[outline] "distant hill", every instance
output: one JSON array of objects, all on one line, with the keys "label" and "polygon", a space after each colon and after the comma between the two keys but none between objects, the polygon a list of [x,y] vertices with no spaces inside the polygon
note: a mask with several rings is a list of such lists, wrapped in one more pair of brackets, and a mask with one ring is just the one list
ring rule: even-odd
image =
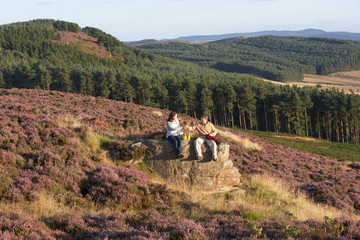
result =
[{"label": "distant hill", "polygon": [[140,48],[164,56],[188,61],[227,72],[245,73],[257,75],[267,79],[284,82],[289,81],[302,81],[304,73],[324,75],[340,71],[360,70],[360,41],[343,40],[314,37],[310,38],[300,37],[261,36],[248,38],[240,37],[229,38],[202,44],[185,43],[176,41],[159,44],[153,44],[138,46]]},{"label": "distant hill", "polygon": [[141,45],[152,44],[158,43],[160,42],[154,39],[146,39],[144,40],[139,41],[123,42],[127,45],[132,46],[137,46]]},{"label": "distant hill", "polygon": [[215,35],[203,35],[185,36],[172,39],[168,39],[158,40],[152,39],[151,41],[147,40],[135,41],[123,42],[130,46],[137,46],[146,44],[161,43],[174,41],[197,42],[201,43],[203,42],[216,41],[230,38],[239,37],[247,37],[272,36],[285,36],[289,37],[293,36],[298,37],[312,37],[329,38],[345,40],[349,40],[360,41],[360,33],[354,33],[342,31],[340,32],[327,32],[322,30],[316,29],[304,29],[306,30],[292,31],[277,31],[273,30],[243,33],[219,34]]},{"label": "distant hill", "polygon": [[304,29],[306,30],[292,31],[274,31],[276,30],[268,31],[264,31],[245,33],[220,34],[218,35],[209,35],[187,36],[181,37],[173,39],[164,39],[165,41],[174,40],[183,40],[191,42],[212,41],[216,41],[228,38],[239,37],[255,37],[267,35],[280,36],[286,36],[309,37],[315,37],[330,38],[348,40],[353,40],[360,41],[360,33],[342,32],[327,32],[322,30],[314,29]]}]

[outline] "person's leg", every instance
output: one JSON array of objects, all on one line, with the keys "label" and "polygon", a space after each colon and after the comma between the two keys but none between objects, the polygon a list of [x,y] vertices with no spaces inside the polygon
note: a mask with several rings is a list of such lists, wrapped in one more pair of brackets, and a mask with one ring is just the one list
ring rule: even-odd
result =
[{"label": "person's leg", "polygon": [[217,145],[215,141],[208,139],[206,139],[206,141],[210,148],[212,153],[212,157],[213,159],[217,159]]},{"label": "person's leg", "polygon": [[171,142],[171,144],[172,142],[174,146],[176,151],[176,154],[179,154],[178,149],[178,141],[177,141],[175,136],[169,135],[171,136],[168,136],[167,140]]},{"label": "person's leg", "polygon": [[178,136],[175,137],[175,138],[177,142],[177,154],[182,154],[183,151],[182,148],[181,138]]},{"label": "person's leg", "polygon": [[195,147],[196,157],[202,157],[201,145],[203,144],[205,139],[204,138],[203,136],[199,136],[194,142]]}]

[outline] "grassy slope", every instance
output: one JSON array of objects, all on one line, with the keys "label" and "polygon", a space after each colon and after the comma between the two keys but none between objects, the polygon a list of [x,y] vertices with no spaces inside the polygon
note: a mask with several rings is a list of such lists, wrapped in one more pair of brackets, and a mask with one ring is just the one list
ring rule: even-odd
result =
[{"label": "grassy slope", "polygon": [[[110,145],[121,149],[121,143],[137,141],[155,132],[164,131],[164,122],[167,116],[167,111],[94,97],[49,91],[12,89],[0,91],[0,146],[1,196],[0,209],[4,212],[18,212],[14,214],[0,214],[3,221],[2,234],[11,234],[15,231],[23,233],[29,231],[21,222],[33,222],[32,232],[40,235],[46,233],[57,238],[93,236],[105,231],[110,236],[124,238],[131,236],[160,238],[165,238],[190,231],[192,239],[200,239],[204,236],[215,239],[228,238],[232,236],[273,236],[274,232],[283,237],[296,236],[304,230],[309,238],[311,228],[318,227],[320,236],[325,231],[327,222],[310,223],[296,223],[291,220],[322,219],[326,216],[335,217],[346,215],[359,218],[348,211],[355,212],[349,205],[355,203],[348,200],[358,194],[356,170],[348,167],[349,162],[339,162],[313,154],[308,154],[292,148],[287,148],[238,131],[221,128],[221,139],[230,144],[232,150],[231,157],[243,175],[244,188],[248,191],[246,195],[226,194],[211,195],[181,186],[164,186],[154,174],[143,166],[136,166],[147,173],[150,178],[135,170],[123,168],[109,158],[106,153]],[[339,209],[316,204],[308,200],[299,186],[296,194],[287,186],[313,182],[312,177],[326,192],[315,192],[311,197],[318,200],[331,196],[332,189],[339,191],[337,197],[344,195],[343,205],[325,200]],[[132,199],[110,194],[125,191]],[[186,116],[181,116],[181,123],[197,121]],[[133,181],[131,187],[128,181],[123,182],[119,176],[124,175]],[[298,232],[288,233],[284,226],[294,227]],[[12,228],[14,221],[18,223],[16,230],[6,230]],[[265,219],[277,220],[269,224]],[[333,181],[330,175],[339,179]],[[355,191],[353,195],[349,194],[349,190]],[[322,165],[320,174],[318,164]],[[176,230],[179,225],[184,229]],[[355,186],[348,186],[349,181]],[[148,234],[144,236],[140,232]]]},{"label": "grassy slope", "polygon": [[315,138],[296,136],[296,135],[281,133],[266,132],[250,131],[243,131],[248,133],[268,140],[272,142],[276,143],[293,148],[300,149],[312,153],[318,154],[332,158],[347,161],[351,161],[360,162],[360,149],[358,144],[337,143]]}]

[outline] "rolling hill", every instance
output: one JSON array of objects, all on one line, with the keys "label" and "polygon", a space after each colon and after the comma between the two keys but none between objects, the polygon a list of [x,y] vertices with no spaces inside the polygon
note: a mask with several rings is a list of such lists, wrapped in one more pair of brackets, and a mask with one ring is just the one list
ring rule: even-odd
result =
[{"label": "rolling hill", "polygon": [[[358,216],[360,187],[358,173],[359,163],[350,162],[345,159],[335,159],[278,144],[241,131],[219,127],[221,141],[231,144],[231,158],[241,173],[247,193],[239,196],[233,193],[207,194],[177,186],[166,185],[149,169],[140,164],[128,167],[122,166],[122,161],[111,159],[107,152],[113,147],[123,152],[124,160],[146,153],[141,148],[133,150],[127,148],[127,144],[148,138],[155,133],[162,132],[169,111],[97,97],[53,91],[18,89],[0,89],[0,169],[1,173],[0,198],[0,237],[6,239],[100,239],[155,239],[202,239],[259,238],[282,239],[286,238],[305,239],[332,239],[339,238],[356,239],[360,237]],[[189,123],[197,120],[181,114],[180,121]],[[344,149],[349,145],[343,144]]]},{"label": "rolling hill", "polygon": [[[222,70],[244,68],[251,72],[261,70],[265,74],[287,78],[292,76],[303,77],[299,70],[323,73],[340,68],[353,67],[358,64],[358,43],[351,41],[320,39],[265,37],[242,39],[233,39],[198,45],[171,43],[162,45],[165,49],[172,46],[177,57],[189,57],[198,64],[157,55],[140,49],[127,46],[112,36],[98,29],[87,27],[81,29],[76,23],[43,19],[0,26],[0,87],[9,88],[29,88],[86,94],[92,96],[99,96],[120,101],[131,102],[142,105],[167,109],[197,117],[205,113],[209,115],[213,122],[219,125],[255,130],[292,133],[297,135],[317,137],[332,141],[354,143],[360,143],[359,125],[360,113],[357,109],[357,105],[360,100],[358,95],[346,94],[335,89],[321,90],[314,88],[300,88],[296,86],[277,86],[248,75],[221,71],[209,68],[207,64]],[[239,57],[244,57],[249,60],[243,65],[234,62]],[[292,62],[285,60],[288,56],[293,56]],[[148,45],[158,49],[160,45]],[[240,49],[241,55],[234,54]],[[247,64],[257,63],[256,67]],[[183,47],[185,50],[178,53]]]},{"label": "rolling hill", "polygon": [[284,82],[291,81],[303,81],[303,74],[311,74],[326,75],[332,73],[341,71],[360,70],[360,42],[321,38],[284,37],[272,36],[262,36],[247,38],[239,37],[201,44],[195,44],[175,42],[171,42],[159,44],[150,44],[137,47],[160,55],[192,62],[196,63],[200,65],[228,72],[244,73],[253,74],[267,79]]}]

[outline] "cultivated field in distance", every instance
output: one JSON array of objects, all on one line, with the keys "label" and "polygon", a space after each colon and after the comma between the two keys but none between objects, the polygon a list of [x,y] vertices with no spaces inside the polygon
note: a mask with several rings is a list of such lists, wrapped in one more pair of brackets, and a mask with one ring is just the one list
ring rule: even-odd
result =
[{"label": "cultivated field in distance", "polygon": [[[360,71],[351,71],[347,72],[340,72],[331,74],[327,76],[320,75],[304,74],[304,78],[303,82],[293,82],[283,83],[275,81],[271,81],[272,83],[277,84],[286,85],[284,84],[303,86],[309,86],[316,87],[317,85],[321,85],[321,89],[327,89],[335,87],[335,88],[349,92],[352,90],[356,93],[360,93]],[[268,81],[270,80],[265,80]]]}]

